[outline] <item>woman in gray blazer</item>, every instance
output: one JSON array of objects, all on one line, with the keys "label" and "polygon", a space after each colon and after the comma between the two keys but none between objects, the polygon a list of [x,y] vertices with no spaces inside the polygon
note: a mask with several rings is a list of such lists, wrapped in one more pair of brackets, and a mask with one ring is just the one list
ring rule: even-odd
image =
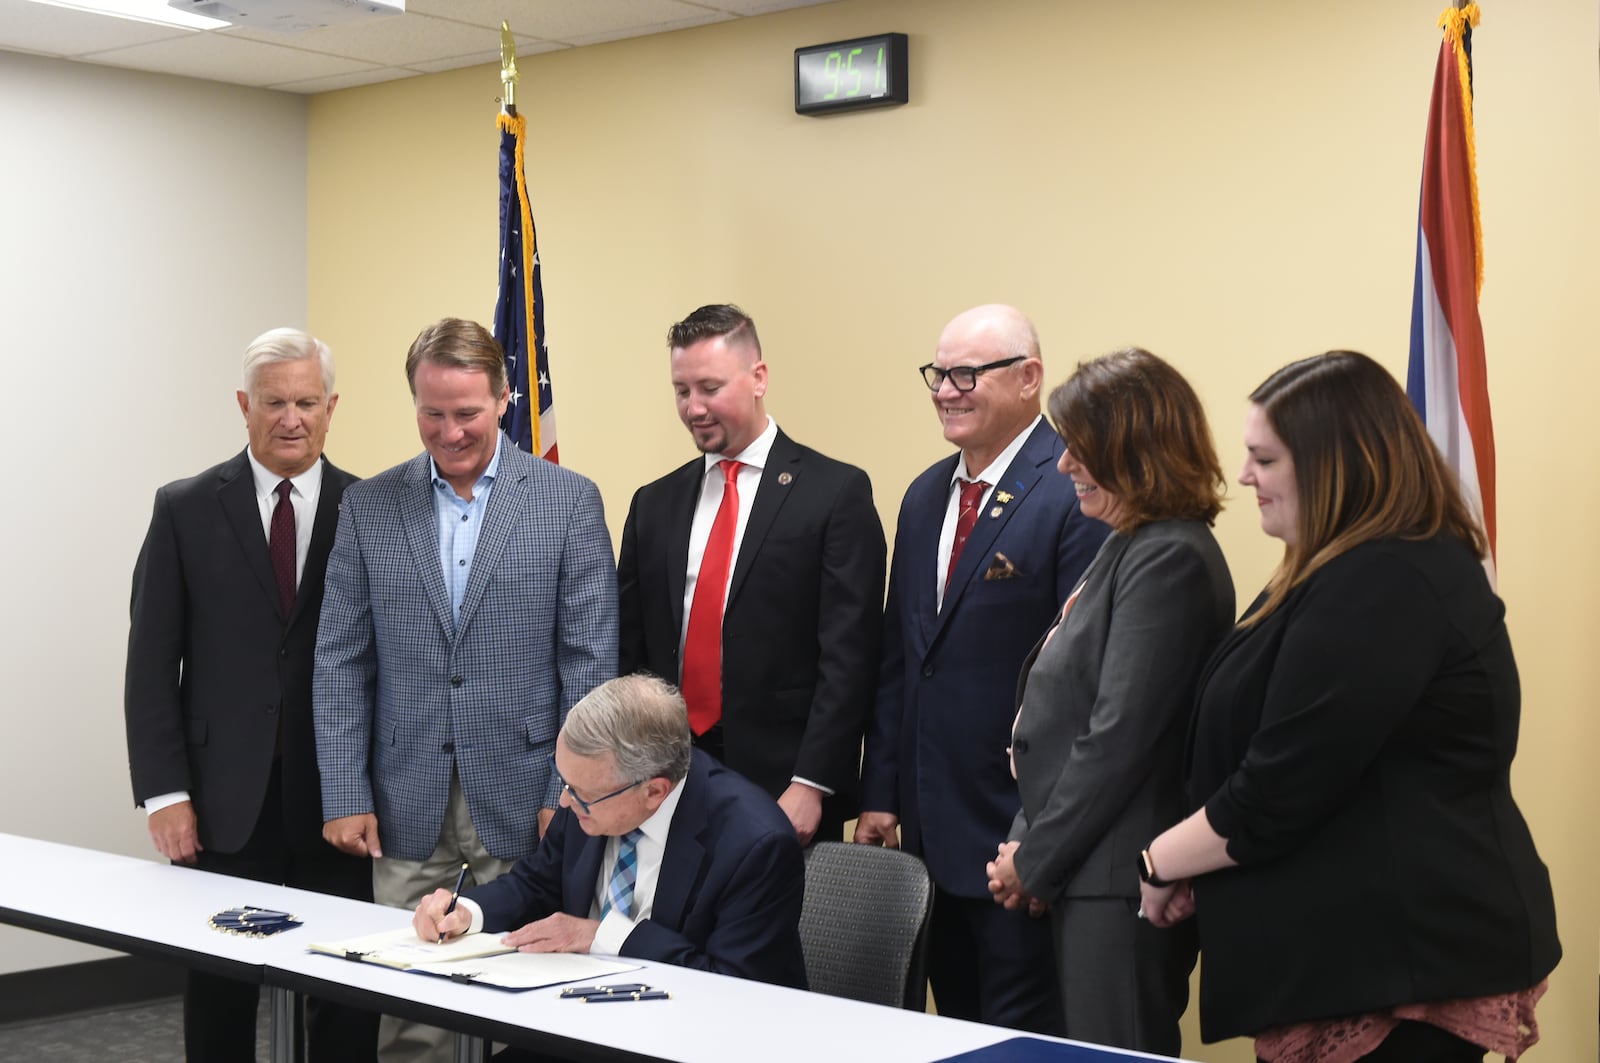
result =
[{"label": "woman in gray blazer", "polygon": [[1182,755],[1195,686],[1202,665],[1233,624],[1235,601],[1230,573],[1209,527],[1220,510],[1224,482],[1209,427],[1197,395],[1177,370],[1147,351],[1127,348],[1084,363],[1049,398],[1050,419],[1068,447],[1058,469],[1072,478],[1083,512],[1114,529],[1051,628],[1024,664],[1011,756],[1023,804],[1007,840],[988,869],[996,901],[1050,914],[1069,1038],[1175,1056],[1197,947],[1194,935],[1157,931],[1139,918],[1138,856],[1149,839],[1183,815]]}]

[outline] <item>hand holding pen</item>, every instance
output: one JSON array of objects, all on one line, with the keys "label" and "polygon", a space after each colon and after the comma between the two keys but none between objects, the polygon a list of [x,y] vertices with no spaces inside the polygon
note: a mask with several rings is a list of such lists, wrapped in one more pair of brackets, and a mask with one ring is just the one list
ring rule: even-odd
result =
[{"label": "hand holding pen", "polygon": [[463,862],[453,891],[447,891],[442,888],[423,898],[415,910],[413,921],[414,930],[422,940],[444,943],[447,938],[464,934],[471,925],[471,914],[464,909],[458,911],[457,904],[469,865]]}]

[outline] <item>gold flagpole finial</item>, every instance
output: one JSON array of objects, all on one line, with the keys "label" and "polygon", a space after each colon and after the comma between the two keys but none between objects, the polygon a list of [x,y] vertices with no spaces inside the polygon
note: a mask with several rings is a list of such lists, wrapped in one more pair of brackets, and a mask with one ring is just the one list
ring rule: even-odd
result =
[{"label": "gold flagpole finial", "polygon": [[503,87],[502,102],[506,113],[515,114],[515,87],[519,77],[516,64],[516,53],[514,39],[507,22],[503,21],[500,29],[501,45],[501,63],[502,69],[501,78]]}]

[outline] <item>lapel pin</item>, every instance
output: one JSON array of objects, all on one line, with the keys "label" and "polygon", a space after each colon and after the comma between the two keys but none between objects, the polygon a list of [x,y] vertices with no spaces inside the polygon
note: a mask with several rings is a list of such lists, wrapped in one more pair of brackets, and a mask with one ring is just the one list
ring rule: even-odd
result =
[{"label": "lapel pin", "polygon": [[786,471],[780,473],[777,478],[778,485],[787,486],[793,481],[793,475]]},{"label": "lapel pin", "polygon": [[1015,497],[1010,493],[1003,490],[995,492],[994,498],[1001,504],[1009,503]]},{"label": "lapel pin", "polygon": [[997,504],[990,511],[989,515],[991,519],[999,518],[1003,512],[1003,508]]}]

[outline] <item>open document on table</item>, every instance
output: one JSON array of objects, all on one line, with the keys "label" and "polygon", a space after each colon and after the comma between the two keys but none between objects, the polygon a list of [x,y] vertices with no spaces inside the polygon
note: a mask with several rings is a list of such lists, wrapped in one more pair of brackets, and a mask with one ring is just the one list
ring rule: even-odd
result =
[{"label": "open document on table", "polygon": [[420,939],[410,927],[343,940],[308,944],[309,951],[355,961],[377,964],[407,971],[515,990],[533,989],[583,979],[596,979],[638,969],[636,964],[582,954],[522,953],[502,943],[500,933],[472,933],[441,944]]},{"label": "open document on table", "polygon": [[446,962],[414,964],[410,972],[448,977],[455,981],[487,985],[508,990],[528,990],[580,980],[602,979],[639,969],[639,965],[585,954],[511,952],[487,957]]},{"label": "open document on table", "polygon": [[498,934],[478,933],[465,935],[443,943],[421,940],[411,927],[404,928],[339,941],[308,944],[307,950],[351,960],[378,964],[399,969],[408,969],[418,964],[470,960],[482,957],[513,952],[514,948],[502,944]]}]

